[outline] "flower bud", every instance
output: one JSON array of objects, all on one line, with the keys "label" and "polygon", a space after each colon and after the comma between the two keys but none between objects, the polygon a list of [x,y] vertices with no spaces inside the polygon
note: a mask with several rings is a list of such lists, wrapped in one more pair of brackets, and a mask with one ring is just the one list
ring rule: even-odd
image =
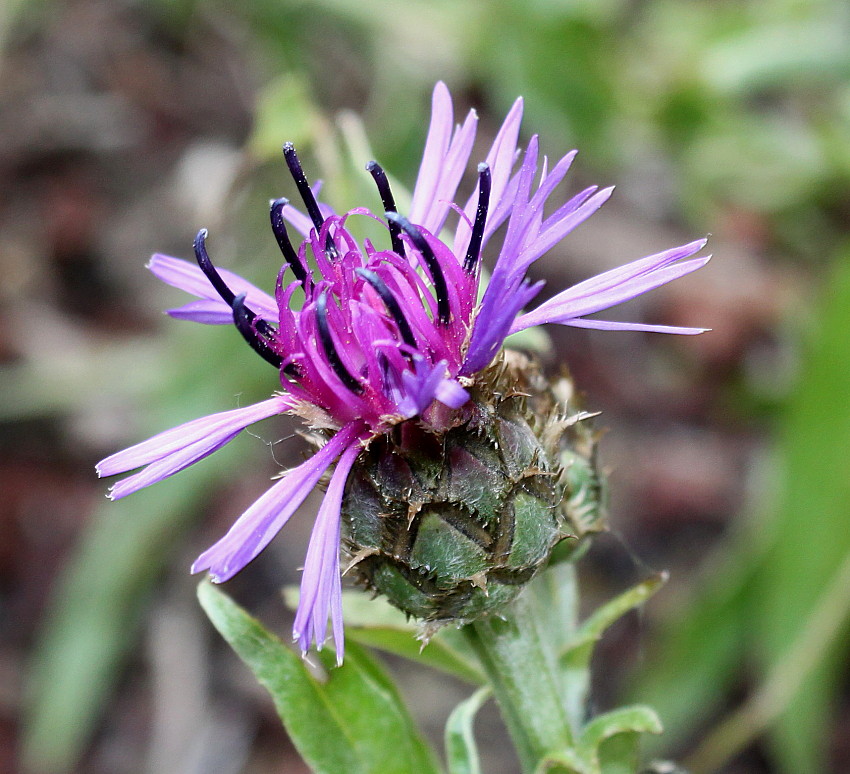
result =
[{"label": "flower bud", "polygon": [[401,423],[390,433],[375,440],[359,457],[350,474],[342,506],[343,544],[354,579],[379,593],[410,616],[439,624],[468,622],[509,602],[545,565],[555,544],[603,528],[602,482],[596,467],[595,438],[583,414],[560,402],[533,362],[515,353],[508,353],[478,378],[470,390],[473,400],[437,426],[421,417]]}]

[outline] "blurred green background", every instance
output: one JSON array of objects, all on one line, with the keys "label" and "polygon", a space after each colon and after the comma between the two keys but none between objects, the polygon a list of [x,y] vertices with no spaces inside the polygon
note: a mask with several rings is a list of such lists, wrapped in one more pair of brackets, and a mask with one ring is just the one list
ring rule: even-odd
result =
[{"label": "blurred green background", "polygon": [[[196,605],[188,565],[304,448],[288,423],[261,428],[176,479],[117,504],[106,504],[92,464],[108,453],[179,422],[261,398],[274,388],[273,374],[229,332],[166,320],[158,311],[179,302],[179,294],[157,284],[142,267],[153,250],[187,257],[195,231],[207,226],[214,260],[269,288],[279,263],[267,224],[267,201],[293,192],[278,152],[291,139],[337,208],[378,205],[362,166],[373,155],[401,182],[411,184],[419,161],[434,81],[446,80],[461,111],[475,105],[481,118],[481,150],[517,94],[527,100],[523,139],[538,132],[550,157],[581,149],[568,186],[618,183],[615,200],[535,268],[549,293],[601,270],[710,232],[710,267],[632,304],[623,317],[714,328],[696,339],[554,330],[550,369],[566,362],[591,408],[603,410],[603,457],[611,473],[613,530],[598,540],[582,568],[589,600],[603,599],[656,570],[672,571],[666,590],[607,636],[598,659],[595,710],[637,698],[658,708],[668,731],[647,755],[677,756],[698,772],[850,772],[850,625],[850,243],[850,6],[843,0],[678,1],[674,0],[353,0],[217,2],[213,0],[17,0],[0,6],[0,531],[0,770],[14,772],[304,772],[278,725],[269,702],[212,632]],[[278,588],[296,580],[315,503],[309,500],[301,517],[227,590],[283,634],[290,627]],[[463,689],[407,670],[401,680],[427,733],[436,733]],[[501,759],[499,722],[486,714],[477,726],[488,772],[512,771]]]}]

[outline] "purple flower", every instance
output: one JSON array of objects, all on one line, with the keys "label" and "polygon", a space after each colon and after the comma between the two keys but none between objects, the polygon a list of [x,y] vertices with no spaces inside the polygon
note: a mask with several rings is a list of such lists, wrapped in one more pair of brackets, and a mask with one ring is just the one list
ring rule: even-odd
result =
[{"label": "purple flower", "polygon": [[[375,161],[368,164],[383,206],[383,218],[362,208],[340,215],[318,202],[291,144],[284,145],[284,155],[308,214],[294,210],[284,198],[270,203],[271,226],[284,258],[272,297],[232,273],[215,268],[207,255],[205,229],[195,239],[196,264],[156,254],[148,266],[157,277],[199,299],[169,312],[170,316],[208,324],[233,323],[253,349],[279,371],[280,393],[258,404],[194,420],[103,460],[96,468],[101,476],[143,469],[111,486],[110,497],[117,499],[170,476],[215,451],[256,421],[289,411],[303,417],[328,440],[312,458],[287,473],[241,515],[227,534],[198,558],[191,571],[208,571],[215,583],[229,579],[262,551],[328,470],[335,465],[308,547],[294,632],[302,650],[325,642],[328,617],[339,658],[343,651],[339,555],[340,507],[348,474],[364,445],[412,416],[433,423],[465,405],[477,373],[489,365],[509,334],[546,322],[609,330],[639,330],[696,335],[701,329],[601,321],[587,317],[702,267],[710,258],[690,258],[706,244],[700,240],[641,259],[582,282],[522,314],[543,285],[525,277],[532,264],[607,201],[613,189],[587,188],[544,217],[544,205],[566,174],[576,152],[569,153],[550,169],[539,159],[536,135],[521,154],[517,146],[523,101],[515,102],[478,172],[478,185],[462,207],[456,193],[472,152],[477,120],[473,111],[456,127],[450,93],[442,82],[434,89],[432,118],[409,214],[398,213],[385,173]],[[389,232],[385,245],[356,241],[346,226],[353,215],[379,218]],[[489,284],[478,302],[481,251],[503,223],[507,228]],[[451,210],[458,214],[453,237],[446,237],[446,222]],[[290,239],[287,223],[303,237],[297,249]],[[304,299],[299,308],[292,308],[296,293]]]}]

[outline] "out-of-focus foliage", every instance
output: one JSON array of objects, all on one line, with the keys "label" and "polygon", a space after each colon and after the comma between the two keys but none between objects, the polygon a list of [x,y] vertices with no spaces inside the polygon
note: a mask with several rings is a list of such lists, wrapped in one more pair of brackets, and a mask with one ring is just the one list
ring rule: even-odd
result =
[{"label": "out-of-focus foliage", "polygon": [[[759,521],[739,530],[724,550],[731,555],[711,568],[712,576],[698,600],[664,634],[658,660],[646,670],[635,693],[658,708],[667,721],[668,742],[691,733],[692,725],[712,711],[740,676],[741,656],[790,690],[774,690],[790,704],[755,708],[753,715],[781,716],[772,733],[773,752],[785,771],[825,770],[823,758],[832,701],[847,658],[846,602],[826,625],[815,612],[834,594],[846,599],[846,587],[834,587],[850,557],[850,475],[850,414],[840,401],[850,388],[850,341],[846,334],[850,321],[850,264],[846,250],[841,252],[814,328],[808,332],[799,388],[785,407],[780,420],[775,501],[759,508]],[[711,756],[735,752],[737,726],[713,740]],[[744,715],[739,723],[752,722]]]},{"label": "out-of-focus foliage", "polygon": [[[423,133],[423,107],[435,79],[444,78],[458,92],[478,93],[497,115],[520,93],[526,97],[528,122],[557,151],[574,144],[589,164],[617,180],[640,213],[666,221],[687,220],[704,231],[720,221],[748,224],[760,244],[824,277],[823,308],[809,334],[798,390],[779,411],[779,493],[757,491],[755,512],[770,511],[755,527],[738,529],[709,565],[713,575],[673,623],[661,659],[650,658],[638,698],[656,704],[670,732],[662,744],[690,738],[711,708],[720,708],[752,675],[767,675],[793,641],[850,548],[848,390],[848,255],[838,248],[850,203],[850,6],[844,0],[717,2],[595,0],[247,0],[237,5],[211,0],[156,0],[144,9],[177,40],[191,38],[202,23],[220,24],[240,37],[258,72],[257,122],[243,154],[246,185],[276,192],[280,175],[266,167],[279,142],[292,138],[311,153],[324,172],[329,197],[347,207],[359,203],[349,155],[337,139],[329,108],[343,106],[361,115],[378,159],[400,176],[414,172]],[[119,561],[102,561],[127,515],[94,518],[56,600],[38,656],[29,734],[32,761],[64,772],[72,768],[137,628],[143,605],[186,527],[207,479],[197,476],[181,490],[171,489],[170,506],[183,508],[183,519],[142,503]],[[780,771],[818,770],[848,633],[841,631],[771,732],[771,754]],[[218,377],[228,365],[204,359],[212,376],[201,380],[197,358],[179,356],[161,363],[163,407],[174,416],[150,420],[150,432],[197,415],[184,396],[200,382],[229,394],[260,388],[259,372],[239,373],[239,387],[223,386]],[[22,416],[70,409],[74,401],[60,379],[49,382],[18,370],[1,374],[5,386],[28,398],[18,403]],[[15,40],[16,29],[31,30],[60,3],[8,3],[0,13],[0,41]],[[264,214],[248,212],[237,231],[245,255],[263,254]],[[363,143],[355,122],[348,118],[348,142]],[[56,731],[54,717],[76,718],[75,727]],[[800,336],[810,319],[788,321]],[[90,615],[84,631],[76,629],[81,609]],[[79,680],[62,677],[72,663]]]}]

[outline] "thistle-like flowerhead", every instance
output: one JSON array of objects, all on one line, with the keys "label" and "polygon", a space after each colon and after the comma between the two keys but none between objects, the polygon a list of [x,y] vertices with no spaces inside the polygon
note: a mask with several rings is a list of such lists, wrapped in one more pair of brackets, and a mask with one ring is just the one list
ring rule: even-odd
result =
[{"label": "thistle-like flowerhead", "polygon": [[[560,449],[545,450],[552,429],[523,416],[519,422],[525,446],[492,459],[485,447],[499,444],[499,430],[479,426],[487,421],[518,424],[516,407],[493,381],[493,365],[508,335],[546,322],[607,330],[638,330],[695,335],[700,329],[602,321],[586,317],[703,267],[709,257],[690,258],[706,244],[703,239],[629,263],[573,286],[524,313],[543,285],[526,278],[529,267],[607,201],[613,189],[587,188],[544,216],[545,205],[566,174],[576,152],[568,153],[549,169],[546,159],[540,160],[536,135],[522,152],[517,148],[523,102],[516,101],[477,172],[477,185],[465,201],[458,200],[458,189],[471,157],[478,118],[473,111],[456,127],[449,90],[440,82],[434,90],[432,118],[409,212],[399,212],[384,171],[374,160],[367,165],[382,205],[377,216],[362,207],[340,215],[318,202],[291,143],[284,146],[284,155],[307,215],[280,198],[270,204],[271,227],[284,259],[271,296],[234,274],[214,266],[207,253],[205,229],[199,232],[194,245],[196,264],[156,254],[148,266],[158,278],[197,297],[169,315],[206,324],[233,324],[255,351],[279,371],[280,390],[266,401],[189,422],[103,460],[96,469],[103,476],[143,469],[113,485],[109,495],[115,500],[174,474],[222,447],[253,422],[286,412],[300,415],[325,441],[311,459],[288,472],[240,516],[228,533],[194,562],[193,572],[207,570],[216,583],[230,578],[261,552],[329,469],[333,469],[308,547],[294,632],[303,650],[324,643],[329,616],[339,657],[343,647],[340,573],[341,511],[346,511],[346,549],[361,567],[361,579],[376,587],[375,556],[397,557],[384,545],[359,545],[347,483],[368,480],[380,502],[394,500],[382,487],[376,449],[410,461],[415,455],[409,440],[419,434],[435,449],[431,464],[450,477],[454,474],[445,450],[477,435],[488,438],[467,454],[499,474],[500,497],[513,508],[521,498],[545,512],[577,496],[567,484],[573,464],[562,465]],[[475,538],[459,550],[463,557],[490,543],[502,552],[491,563],[470,561],[470,574],[449,579],[468,591],[476,583],[488,598],[487,573],[496,579],[504,568],[529,576],[544,563],[553,544],[576,524],[567,511],[538,529],[541,536],[530,550],[534,561],[510,561],[511,547],[499,530],[478,534],[469,524],[500,516],[475,513],[466,523]],[[347,225],[353,216],[369,216],[383,223],[388,234],[382,245],[355,239]],[[489,281],[481,294],[481,253],[503,224],[504,234]],[[463,596],[459,620],[490,608],[479,595]],[[439,532],[435,540],[447,540],[443,514],[431,526],[414,523],[415,508],[407,527]],[[439,620],[452,617],[425,607],[407,612]],[[425,592],[438,570],[421,565]],[[515,470],[513,453],[530,456],[524,470]],[[287,224],[301,237],[293,244]],[[446,222],[454,212],[452,232]]]}]

